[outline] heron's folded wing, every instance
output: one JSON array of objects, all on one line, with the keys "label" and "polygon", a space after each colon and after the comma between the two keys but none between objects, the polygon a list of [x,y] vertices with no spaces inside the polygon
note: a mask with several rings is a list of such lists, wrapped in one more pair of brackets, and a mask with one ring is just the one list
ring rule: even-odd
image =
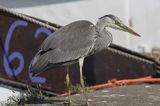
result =
[{"label": "heron's folded wing", "polygon": [[76,21],[78,22],[74,22],[62,28],[54,33],[46,39],[43,43],[40,48],[42,51],[46,51],[49,49],[54,48],[53,50],[49,51],[49,63],[53,63],[54,64],[63,62],[70,61],[77,59],[81,57],[83,57],[87,56],[94,43],[94,41],[97,35],[95,34],[97,33],[95,29],[95,27],[91,22],[87,21]]}]

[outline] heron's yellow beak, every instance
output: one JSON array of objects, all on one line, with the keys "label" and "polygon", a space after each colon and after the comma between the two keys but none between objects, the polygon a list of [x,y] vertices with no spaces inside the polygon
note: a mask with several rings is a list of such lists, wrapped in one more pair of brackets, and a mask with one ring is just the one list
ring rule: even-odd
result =
[{"label": "heron's yellow beak", "polygon": [[140,35],[134,31],[132,29],[121,23],[117,23],[119,24],[115,24],[120,28],[118,29],[129,33],[136,36],[140,37]]}]

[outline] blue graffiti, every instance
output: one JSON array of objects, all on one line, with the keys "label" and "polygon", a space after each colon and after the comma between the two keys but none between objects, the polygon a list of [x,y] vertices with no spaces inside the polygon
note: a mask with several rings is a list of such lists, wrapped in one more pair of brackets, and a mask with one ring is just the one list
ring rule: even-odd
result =
[{"label": "blue graffiti", "polygon": [[[38,38],[41,33],[45,33],[48,37],[52,32],[50,30],[44,27],[41,27],[37,29],[34,36],[36,38]],[[36,76],[38,77],[32,77],[32,73],[29,73],[29,76],[32,82],[41,83],[45,83],[46,82],[46,78],[40,77]],[[30,67],[31,63],[29,66]],[[29,69],[30,69],[31,68],[29,68]]]},{"label": "blue graffiti", "polygon": [[[46,82],[46,78],[35,76],[33,78],[32,73],[29,72],[29,77],[32,82],[37,83],[45,83]],[[31,62],[29,65],[29,70],[31,66]]]},{"label": "blue graffiti", "polygon": [[[7,35],[4,46],[5,46],[6,55],[5,53],[4,56],[4,65],[3,63],[5,70],[5,71],[8,75],[12,76],[16,76],[23,70],[24,66],[24,60],[23,55],[19,52],[16,51],[9,55],[9,46],[13,31],[19,26],[26,26],[28,25],[27,22],[20,20],[15,21],[12,25],[11,25],[7,34]],[[15,59],[17,58],[20,62],[19,63],[19,67],[18,65],[17,69],[11,69],[10,65],[9,64]],[[8,60],[7,59],[8,56]],[[9,60],[9,62],[7,61]]]},{"label": "blue graffiti", "polygon": [[[16,51],[12,52],[14,53],[9,54],[9,47],[10,43],[13,33],[18,26],[22,26],[24,27],[28,26],[28,23],[26,21],[18,20],[14,22],[13,23],[10,27],[8,32],[7,35],[4,46],[5,52],[3,58],[4,56],[4,61],[3,66],[4,64],[5,72],[10,76],[18,76],[19,73],[23,70],[24,66],[25,62],[24,64],[24,58],[23,56],[20,52]],[[37,29],[34,35],[35,38],[38,38],[39,37],[41,33],[45,33],[48,37],[52,32],[50,30],[44,27],[41,27]],[[32,77],[32,75],[29,71],[29,77],[32,82],[39,83],[44,83],[46,82],[46,78],[41,77],[37,76],[38,77]],[[16,69],[12,69],[12,66],[11,68],[10,64],[14,59],[18,59],[19,61],[19,65]],[[31,63],[31,61],[28,68],[30,69]]]},{"label": "blue graffiti", "polygon": [[34,36],[36,38],[38,38],[41,33],[43,33],[47,34],[47,36],[51,35],[52,32],[48,29],[44,27],[41,27],[37,29]]}]

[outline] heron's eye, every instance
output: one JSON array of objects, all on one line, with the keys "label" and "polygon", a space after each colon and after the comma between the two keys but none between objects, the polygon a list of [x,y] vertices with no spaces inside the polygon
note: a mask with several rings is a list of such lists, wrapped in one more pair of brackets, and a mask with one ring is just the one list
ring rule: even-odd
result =
[{"label": "heron's eye", "polygon": [[120,22],[116,21],[115,22],[116,25],[120,25]]},{"label": "heron's eye", "polygon": [[115,24],[115,20],[114,20],[111,18],[107,18],[107,20],[106,20],[108,23]]},{"label": "heron's eye", "polygon": [[117,17],[117,21],[120,25],[120,23],[124,23],[118,18]]}]

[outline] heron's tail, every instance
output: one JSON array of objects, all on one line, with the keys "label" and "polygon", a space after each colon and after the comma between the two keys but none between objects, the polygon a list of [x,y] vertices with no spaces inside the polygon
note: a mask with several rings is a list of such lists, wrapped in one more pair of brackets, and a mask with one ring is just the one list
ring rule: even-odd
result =
[{"label": "heron's tail", "polygon": [[37,53],[35,57],[33,59],[30,67],[30,71],[32,74],[32,76],[38,75],[40,73],[46,70],[48,64],[49,56],[48,58],[48,53],[42,54],[42,55],[38,53]]}]

